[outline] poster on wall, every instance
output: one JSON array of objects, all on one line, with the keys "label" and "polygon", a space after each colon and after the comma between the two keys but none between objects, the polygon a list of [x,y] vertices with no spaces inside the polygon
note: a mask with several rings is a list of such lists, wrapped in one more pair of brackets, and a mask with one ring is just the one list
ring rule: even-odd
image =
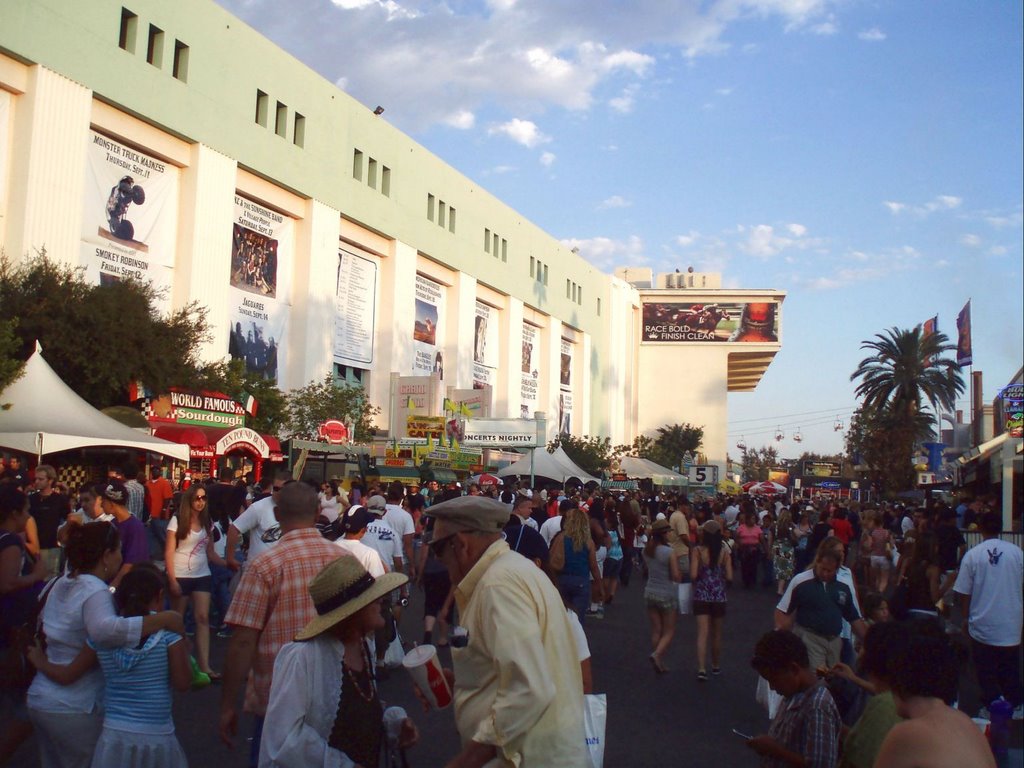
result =
[{"label": "poster on wall", "polygon": [[572,342],[562,338],[561,343],[559,385],[560,383],[558,430],[559,434],[567,434],[571,433],[573,403],[572,384],[572,378],[574,351],[574,346]]},{"label": "poster on wall", "polygon": [[561,434],[571,434],[573,404],[573,396],[571,392],[562,389],[559,394],[558,433]]},{"label": "poster on wall", "polygon": [[84,183],[84,210],[81,256],[87,279],[104,286],[128,278],[151,282],[162,294],[158,300],[158,309],[169,310],[176,242],[179,188],[179,169],[95,131],[90,131]]},{"label": "poster on wall", "polygon": [[643,304],[642,313],[643,320],[642,341],[666,342],[775,343],[779,341],[778,306],[775,302],[753,303],[696,303],[652,302]]},{"label": "poster on wall", "polygon": [[335,364],[366,367],[372,364],[373,358],[377,265],[375,261],[340,249],[336,277],[336,303],[333,350]]},{"label": "poster on wall", "polygon": [[532,418],[539,407],[539,373],[538,369],[540,333],[537,327],[524,322],[522,330],[521,377],[521,418]]},{"label": "poster on wall", "polygon": [[442,350],[444,334],[443,327],[445,287],[421,275],[417,275],[415,289],[415,314],[413,328],[413,352],[412,375],[422,375],[439,374],[443,381],[444,375],[444,362]]},{"label": "poster on wall", "polygon": [[477,300],[475,307],[473,384],[474,388],[479,389],[494,385],[496,380],[496,371],[499,359],[499,311]]},{"label": "poster on wall", "polygon": [[292,220],[249,199],[236,195],[231,255],[229,320],[230,324],[229,353],[232,358],[243,360],[247,371],[276,382],[284,356],[284,340],[290,312],[289,296],[293,229]]},{"label": "poster on wall", "polygon": [[[0,89],[0,211],[7,211],[6,200],[6,194],[8,182],[10,159],[10,138],[11,134],[10,125],[13,109],[13,96],[8,92]],[[4,240],[5,217],[0,216],[0,242]]]}]

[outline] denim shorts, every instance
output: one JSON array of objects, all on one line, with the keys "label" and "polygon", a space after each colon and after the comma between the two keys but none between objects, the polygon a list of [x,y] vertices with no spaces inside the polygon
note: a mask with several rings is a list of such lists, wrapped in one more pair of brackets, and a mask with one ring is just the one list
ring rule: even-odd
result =
[{"label": "denim shorts", "polygon": [[181,590],[182,596],[188,596],[195,592],[201,592],[210,593],[212,590],[212,576],[208,575],[207,576],[195,577],[178,578],[177,581]]}]

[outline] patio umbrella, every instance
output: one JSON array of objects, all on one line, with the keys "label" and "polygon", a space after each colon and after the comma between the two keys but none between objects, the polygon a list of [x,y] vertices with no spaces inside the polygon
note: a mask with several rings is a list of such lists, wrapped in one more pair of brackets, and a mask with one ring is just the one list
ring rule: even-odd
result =
[{"label": "patio umbrella", "polygon": [[502,485],[503,481],[496,476],[488,473],[482,473],[482,474],[471,476],[468,481],[470,483],[475,483],[481,486],[485,486],[492,485],[490,486]]},{"label": "patio umbrella", "polygon": [[787,492],[787,488],[777,483],[770,481],[763,481],[765,482],[749,483],[743,486],[745,491],[752,494],[766,495],[783,494]]}]

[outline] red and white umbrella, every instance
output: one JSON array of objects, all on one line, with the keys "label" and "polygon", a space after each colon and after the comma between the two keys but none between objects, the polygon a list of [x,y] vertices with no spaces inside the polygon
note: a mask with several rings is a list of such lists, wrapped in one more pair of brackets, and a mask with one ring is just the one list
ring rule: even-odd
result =
[{"label": "red and white umbrella", "polygon": [[787,488],[778,483],[770,481],[765,481],[761,482],[750,482],[742,486],[744,491],[750,494],[759,495],[766,495],[783,494],[787,492]]},{"label": "red and white umbrella", "polygon": [[496,476],[488,473],[483,473],[469,478],[469,483],[475,483],[481,486],[498,486],[503,484],[502,480]]}]

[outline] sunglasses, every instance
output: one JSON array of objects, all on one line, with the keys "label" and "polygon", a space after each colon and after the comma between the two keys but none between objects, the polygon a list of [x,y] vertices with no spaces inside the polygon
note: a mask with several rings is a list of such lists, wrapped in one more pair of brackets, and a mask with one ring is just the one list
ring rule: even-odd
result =
[{"label": "sunglasses", "polygon": [[201,501],[205,502],[207,500],[207,496],[205,495],[196,495],[194,498],[195,501]]},{"label": "sunglasses", "polygon": [[430,543],[429,548],[435,558],[442,559],[446,549],[454,538],[455,534],[454,533]]}]

